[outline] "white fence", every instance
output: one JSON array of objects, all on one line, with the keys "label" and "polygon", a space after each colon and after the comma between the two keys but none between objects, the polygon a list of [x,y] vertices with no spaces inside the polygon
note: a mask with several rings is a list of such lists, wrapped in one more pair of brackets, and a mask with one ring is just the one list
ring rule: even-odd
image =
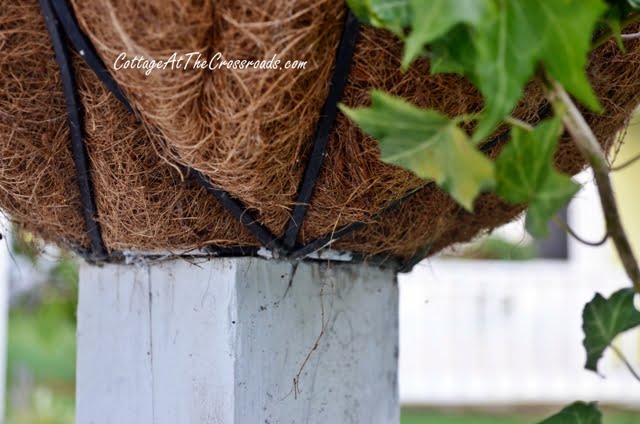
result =
[{"label": "white fence", "polygon": [[[582,343],[581,315],[583,306],[599,290],[604,296],[629,284],[621,269],[613,267],[597,268],[558,261],[506,262],[437,260],[420,265],[412,274],[400,276],[400,397],[403,404],[468,405],[563,403],[579,399],[640,406],[640,384],[634,380],[619,359],[608,352],[601,362],[601,371],[605,379],[583,369],[585,358]],[[633,364],[640,365],[640,331],[632,330],[615,342]]]},{"label": "white fence", "polygon": [[[405,404],[434,405],[474,405],[564,403],[579,399],[640,407],[640,385],[629,373],[622,362],[609,351],[600,362],[601,377],[583,368],[586,357],[582,344],[582,309],[597,290],[606,296],[618,289],[630,285],[611,248],[606,246],[595,248],[582,245],[572,240],[569,244],[569,261],[539,260],[522,262],[453,260],[437,259],[420,263],[411,274],[400,275],[400,399]],[[586,185],[572,202],[568,211],[571,225],[584,239],[597,240],[605,233],[596,190],[589,172],[584,172],[576,179]],[[635,366],[640,370],[640,329],[633,329],[614,342]],[[510,225],[514,241],[523,239],[522,224]]]}]

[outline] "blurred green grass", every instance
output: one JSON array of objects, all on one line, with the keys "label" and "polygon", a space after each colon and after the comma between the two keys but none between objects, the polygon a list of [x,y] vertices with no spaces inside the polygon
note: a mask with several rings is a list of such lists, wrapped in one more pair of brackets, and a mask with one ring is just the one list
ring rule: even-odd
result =
[{"label": "blurred green grass", "polygon": [[[493,414],[478,412],[453,412],[449,411],[445,412],[440,411],[418,410],[405,410],[402,415],[401,424],[533,424],[540,421],[550,414],[545,413]],[[640,413],[634,412],[624,412],[605,409],[603,424],[636,424],[640,423]],[[561,409],[560,405],[557,409]]]},{"label": "blurred green grass", "polygon": [[530,423],[531,421],[527,422],[524,418],[496,415],[484,415],[475,413],[469,414],[460,414],[431,411],[406,411],[402,413],[401,424],[519,424]]},{"label": "blurred green grass", "polygon": [[8,356],[8,364],[9,370],[18,370],[22,367],[28,368],[35,380],[73,381],[75,374],[75,324],[61,315],[60,305],[54,304],[49,304],[42,307],[36,312],[15,311],[10,314]]},{"label": "blurred green grass", "polygon": [[[76,325],[75,313],[77,298],[77,264],[67,257],[62,257],[48,272],[47,284],[37,287],[21,296],[12,306],[9,316],[7,356],[7,394],[5,399],[6,413],[6,424],[70,424],[74,422]],[[23,255],[28,257],[33,266],[37,266],[37,260],[30,255]]]},{"label": "blurred green grass", "polygon": [[522,242],[513,242],[502,238],[498,236],[491,235],[483,238],[472,243],[461,245],[460,250],[450,251],[445,251],[441,257],[459,259],[504,260],[521,261],[535,259],[537,254],[536,247],[533,243]]},{"label": "blurred green grass", "polygon": [[75,369],[75,325],[67,319],[66,315],[61,313],[60,305],[48,305],[31,312],[18,310],[11,313],[9,325],[8,363],[6,410],[7,414],[6,424],[72,424],[74,415]]}]

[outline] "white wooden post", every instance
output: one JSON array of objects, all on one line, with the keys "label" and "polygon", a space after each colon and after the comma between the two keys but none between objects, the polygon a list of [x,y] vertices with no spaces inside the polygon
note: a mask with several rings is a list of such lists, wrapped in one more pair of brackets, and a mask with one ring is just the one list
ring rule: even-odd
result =
[{"label": "white wooden post", "polygon": [[398,326],[398,293],[394,272],[363,265],[300,263],[297,268],[292,263],[245,258],[233,259],[214,259],[194,264],[181,260],[133,266],[129,265],[83,266],[81,270],[78,315],[77,424],[284,424],[288,423],[399,424],[399,408],[397,388]]}]

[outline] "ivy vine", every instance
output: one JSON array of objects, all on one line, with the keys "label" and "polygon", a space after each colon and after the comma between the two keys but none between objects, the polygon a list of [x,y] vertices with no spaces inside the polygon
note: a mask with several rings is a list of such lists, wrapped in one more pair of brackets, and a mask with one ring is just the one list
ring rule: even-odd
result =
[{"label": "ivy vine", "polygon": [[[346,0],[353,12],[363,23],[391,31],[404,42],[403,71],[419,57],[429,57],[432,73],[455,73],[464,76],[478,88],[484,99],[484,109],[478,114],[447,117],[433,109],[424,109],[379,90],[372,90],[370,107],[352,108],[341,105],[341,110],[365,132],[378,140],[383,160],[409,170],[425,180],[432,180],[466,209],[472,210],[474,200],[482,193],[493,192],[511,204],[527,204],[526,225],[527,231],[538,238],[546,235],[548,222],[581,188],[568,176],[554,169],[553,158],[559,137],[566,130],[593,170],[606,223],[607,237],[613,241],[632,286],[618,291],[607,298],[598,293],[585,307],[583,313],[584,346],[587,357],[586,369],[598,372],[598,362],[605,350],[610,348],[621,357],[633,375],[640,381],[633,367],[611,343],[623,331],[640,326],[640,314],[632,301],[640,292],[640,271],[619,218],[617,206],[609,178],[610,169],[606,156],[575,102],[594,112],[601,112],[602,108],[586,75],[587,58],[590,51],[613,37],[624,50],[623,39],[640,38],[640,34],[625,33],[625,27],[640,20],[640,0]],[[553,109],[552,116],[533,126],[514,118],[511,113],[524,94],[525,85],[534,78],[540,82]],[[541,423],[548,424],[581,423],[598,424],[602,422],[602,415],[595,403],[576,402]],[[501,124],[511,127],[511,138],[494,163],[477,149]],[[474,122],[471,134],[462,126]]]}]

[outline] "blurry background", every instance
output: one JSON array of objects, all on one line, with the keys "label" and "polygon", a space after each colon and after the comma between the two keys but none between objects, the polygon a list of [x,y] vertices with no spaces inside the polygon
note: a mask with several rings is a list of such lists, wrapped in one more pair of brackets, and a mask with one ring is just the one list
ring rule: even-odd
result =
[{"label": "blurry background", "polygon": [[[640,387],[617,358],[607,353],[602,363],[603,378],[582,369],[585,357],[582,346],[581,310],[597,290],[606,295],[629,284],[609,243],[597,248],[581,245],[556,227],[548,241],[536,242],[527,237],[519,220],[479,240],[419,264],[412,273],[400,276],[400,395],[404,408],[402,424],[503,424],[532,423],[573,400],[600,400],[605,407],[607,424],[640,424]],[[2,316],[8,314],[6,362],[5,424],[73,424],[74,414],[75,342],[75,310],[77,299],[77,264],[73,257],[53,247],[39,247],[30,234],[5,229],[0,258],[0,283],[6,274],[9,294],[0,289],[0,347],[5,341]],[[585,185],[564,214],[573,229],[585,239],[596,241],[605,234],[597,195],[588,171],[576,178]],[[612,175],[622,210],[622,217],[637,254],[640,255],[640,162]],[[636,367],[640,368],[640,331],[634,329],[615,342]],[[633,123],[615,162],[620,163],[640,153],[640,128]]]}]

